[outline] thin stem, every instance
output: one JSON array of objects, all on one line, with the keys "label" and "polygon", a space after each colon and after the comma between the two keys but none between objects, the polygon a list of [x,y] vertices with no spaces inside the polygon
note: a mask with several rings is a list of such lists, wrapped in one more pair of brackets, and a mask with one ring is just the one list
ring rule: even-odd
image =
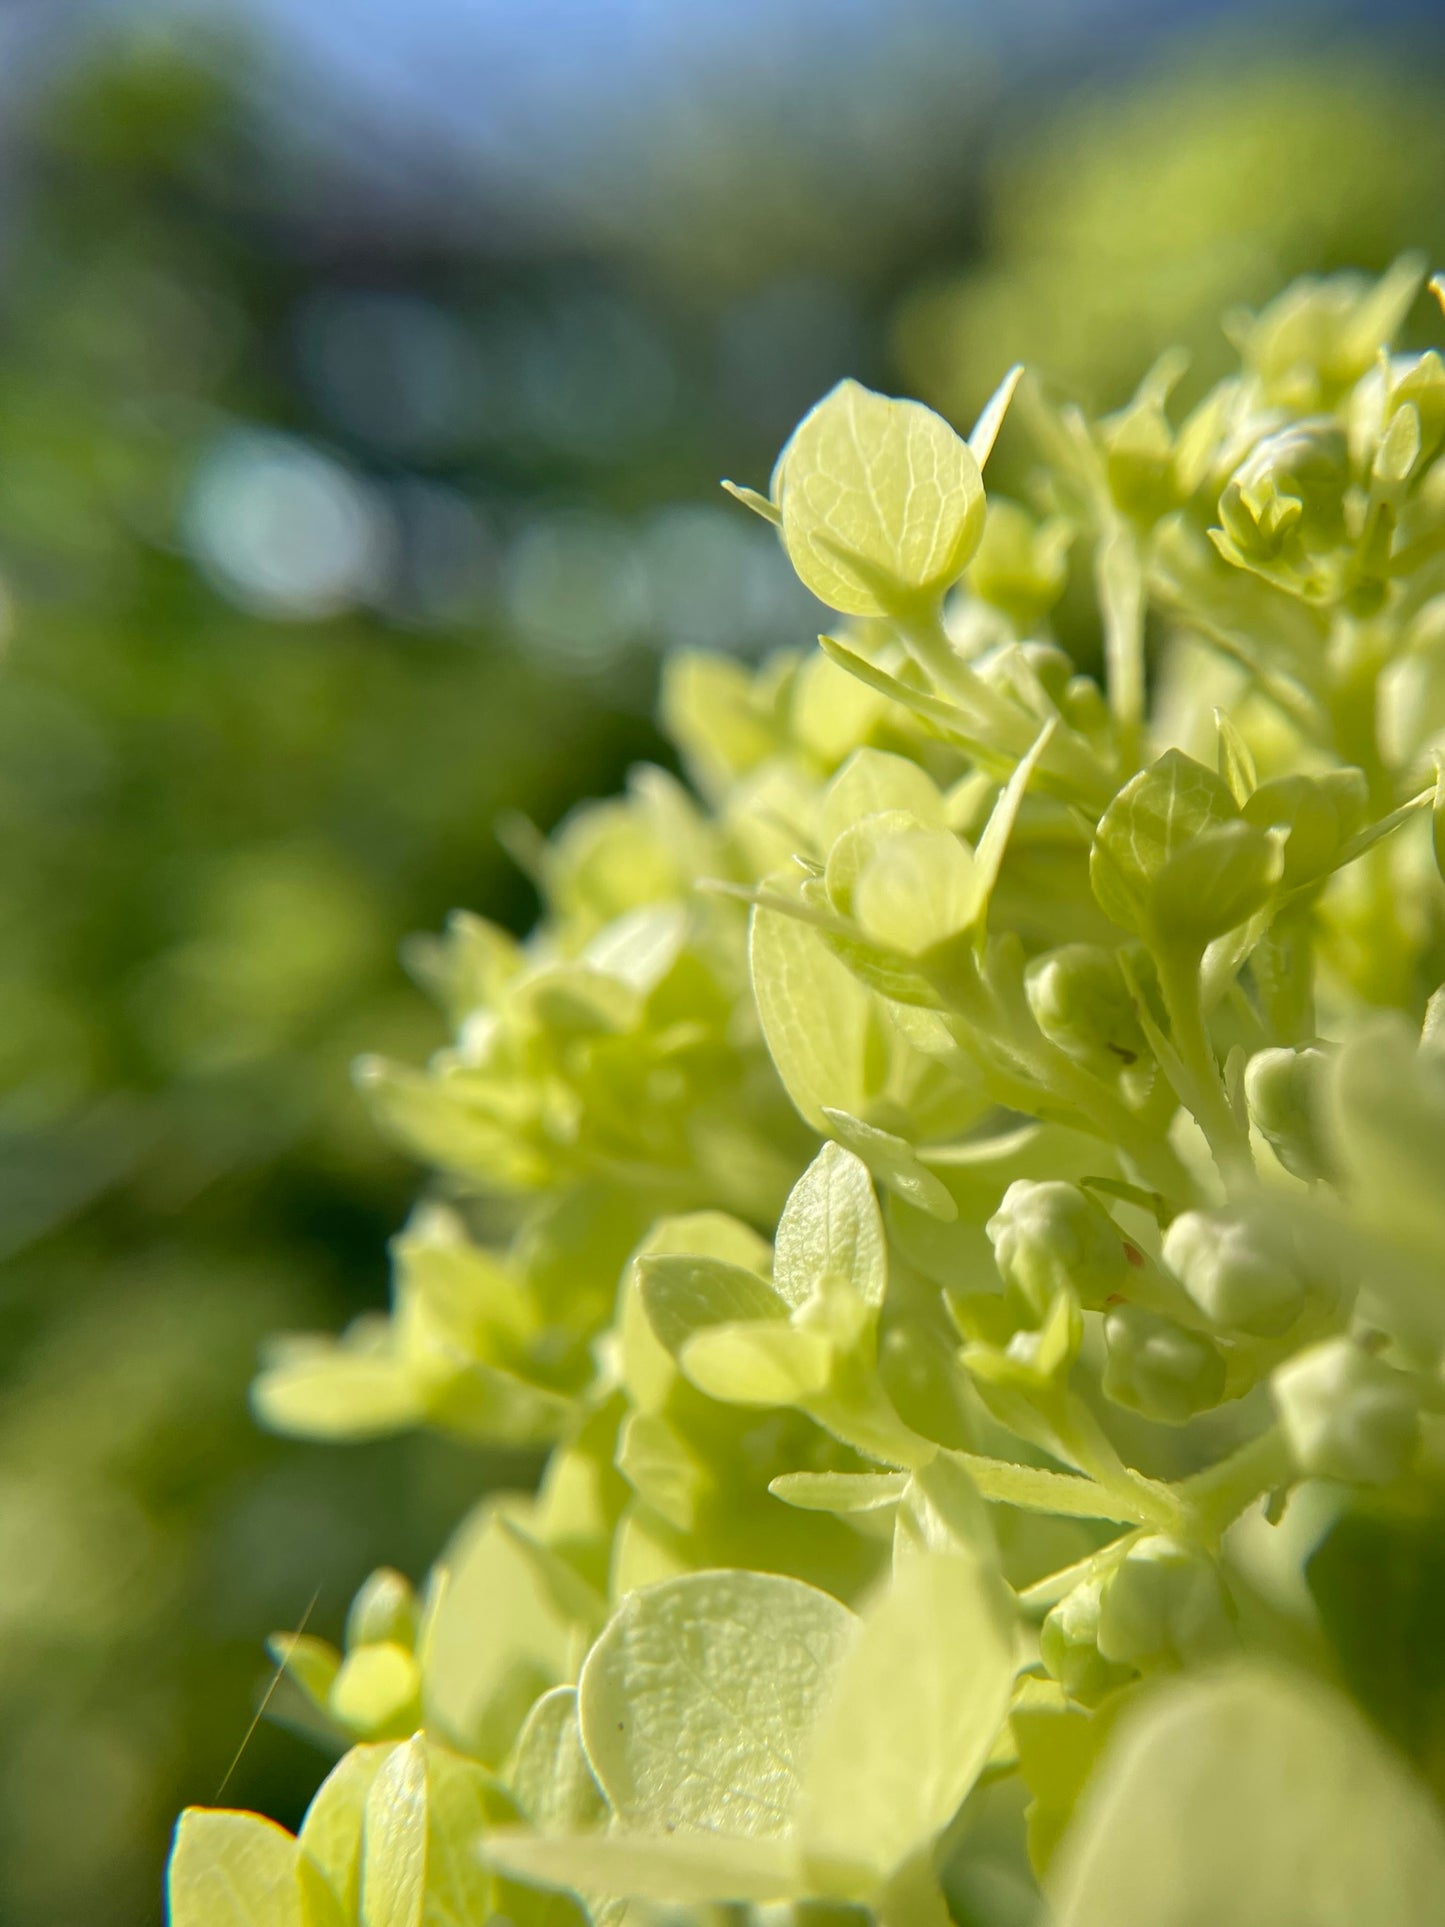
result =
[{"label": "thin stem", "polygon": [[1279,1428],[1274,1426],[1223,1460],[1173,1487],[1197,1534],[1215,1542],[1235,1519],[1263,1494],[1287,1482],[1295,1475],[1289,1448]]},{"label": "thin stem", "polygon": [[1160,987],[1169,1017],[1173,1044],[1189,1080],[1190,1090],[1179,1093],[1201,1127],[1221,1176],[1226,1179],[1254,1168],[1247,1132],[1237,1119],[1227,1097],[1203,1013],[1197,957],[1162,945],[1156,955]]},{"label": "thin stem", "polygon": [[1070,1392],[1061,1413],[1051,1415],[1051,1423],[1068,1456],[1120,1506],[1129,1508],[1128,1516],[1135,1521],[1172,1534],[1185,1522],[1177,1497],[1171,1486],[1146,1477],[1125,1464],[1089,1406],[1076,1393]]},{"label": "thin stem", "polygon": [[[1092,1575],[1100,1555],[1097,1550],[1020,1590],[1016,1596],[1019,1607],[1027,1617],[1041,1618],[1072,1591],[1081,1582]],[[1126,1533],[1101,1550],[1118,1554],[1137,1538],[1137,1533]]]},{"label": "thin stem", "polygon": [[1116,518],[1100,537],[1097,551],[1096,574],[1104,632],[1104,652],[1109,701],[1113,712],[1122,768],[1129,773],[1137,768],[1144,711],[1144,647],[1145,583],[1137,547],[1125,524]]}]

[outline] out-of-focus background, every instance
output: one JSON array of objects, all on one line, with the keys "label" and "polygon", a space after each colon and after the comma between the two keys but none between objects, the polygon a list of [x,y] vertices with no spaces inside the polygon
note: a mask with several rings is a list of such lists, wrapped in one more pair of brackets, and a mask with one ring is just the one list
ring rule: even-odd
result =
[{"label": "out-of-focus background", "polygon": [[[265,1632],[300,1620],[334,1634],[355,1584],[382,1559],[420,1574],[489,1468],[455,1447],[297,1447],[254,1432],[245,1393],[260,1337],[279,1325],[333,1326],[386,1292],[385,1240],[404,1216],[413,1177],[373,1134],[347,1078],[360,1049],[420,1056],[439,1039],[397,960],[399,939],[466,903],[523,928],[531,904],[492,833],[503,807],[550,826],[573,799],[613,788],[629,760],[663,754],[648,720],[660,651],[679,644],[757,655],[811,638],[817,617],[762,526],[718,493],[720,474],[760,483],[796,415],[844,372],[928,399],[964,426],[1012,359],[1035,360],[1094,405],[1120,401],[1158,348],[1182,338],[1202,385],[1223,352],[1217,318],[1301,270],[1382,266],[1407,245],[1445,259],[1445,48],[1430,5],[1174,4],[1158,0],[348,0],[6,0],[0,11],[0,1856],[0,1927],[115,1927],[159,1918],[159,1871],[173,1811],[214,1797],[251,1716]],[[299,1740],[264,1726],[245,1750],[225,1797],[294,1819],[321,1768]]]}]

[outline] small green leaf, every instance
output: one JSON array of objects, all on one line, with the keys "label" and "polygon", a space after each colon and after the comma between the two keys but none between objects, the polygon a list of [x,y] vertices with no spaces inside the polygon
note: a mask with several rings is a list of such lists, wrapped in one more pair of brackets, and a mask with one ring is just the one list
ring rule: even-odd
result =
[{"label": "small green leaf", "polygon": [[[927,826],[905,809],[888,809],[860,817],[842,830],[829,847],[824,872],[824,882],[828,903],[841,919],[855,915],[855,892],[859,879],[878,854],[895,838],[913,831],[927,831]],[[945,837],[950,833],[940,825],[935,833]]]},{"label": "small green leaf", "polygon": [[296,1838],[272,1822],[250,1813],[190,1808],[181,1815],[167,1872],[169,1927],[309,1927],[304,1911]]},{"label": "small green leaf", "polygon": [[1421,810],[1434,805],[1436,789],[1427,789],[1422,791],[1375,822],[1359,830],[1340,846],[1332,866],[1337,869],[1346,866],[1407,823]]},{"label": "small green leaf", "polygon": [[419,1673],[412,1652],[392,1641],[383,1641],[360,1646],[346,1657],[328,1695],[328,1711],[348,1731],[367,1738],[403,1737],[418,1725]]},{"label": "small green leaf", "polygon": [[858,1119],[838,1108],[823,1106],[823,1114],[834,1138],[862,1160],[877,1181],[887,1186],[894,1195],[942,1222],[951,1222],[959,1216],[956,1201],[939,1179],[924,1165],[906,1139]]},{"label": "small green leaf", "polygon": [[387,1754],[366,1795],[362,1876],[362,1927],[420,1927],[425,1897],[427,1850],[427,1770],[425,1742],[419,1735]]},{"label": "small green leaf", "polygon": [[1177,750],[1171,750],[1123,787],[1099,823],[1091,852],[1090,873],[1095,896],[1104,912],[1119,926],[1146,939],[1154,933],[1156,884],[1168,861],[1205,832],[1237,820],[1238,812],[1222,778]]},{"label": "small green leaf", "polygon": [[1080,1815],[1062,1848],[1055,1908],[1061,1927],[1296,1927],[1436,1927],[1445,1886],[1445,1832],[1433,1804],[1345,1699],[1312,1681],[1256,1664],[1165,1688],[1122,1721],[1087,1792]]},{"label": "small green leaf", "polygon": [[968,444],[981,470],[985,467],[1004,422],[1011,401],[1025,372],[1023,364],[1016,364],[1009,369],[981,412],[968,436]]},{"label": "small green leaf", "polygon": [[[1055,724],[1049,721],[1045,726],[1000,793],[979,841],[976,853],[977,870],[976,889],[980,911],[986,914],[1024,797],[1034,773],[1054,734]],[[977,928],[980,947],[984,933],[984,915],[979,916]]]},{"label": "small green leaf", "polygon": [[1032,1798],[1027,1815],[1029,1858],[1037,1873],[1047,1873],[1119,1710],[1128,1702],[1116,1692],[1099,1711],[1091,1711],[1069,1700],[1054,1686],[1025,1679],[1010,1718],[1018,1749],[1020,1772]]},{"label": "small green leaf", "polygon": [[581,1627],[559,1604],[546,1577],[495,1506],[484,1505],[461,1527],[443,1561],[444,1583],[423,1643],[423,1693],[429,1731],[438,1731],[487,1764],[499,1765],[509,1751],[520,1722],[541,1691],[572,1676]]},{"label": "small green leaf", "polygon": [[766,1043],[785,1089],[803,1118],[823,1136],[828,1131],[822,1107],[831,1104],[855,1113],[865,1108],[870,1094],[867,1067],[874,1028],[874,998],[814,931],[781,912],[758,908],[752,917],[750,950],[753,991]]},{"label": "small green leaf", "polygon": [[1006,1589],[994,1573],[970,1558],[946,1556],[912,1558],[900,1568],[887,1592],[863,1617],[819,1726],[802,1793],[798,1826],[808,1865],[825,1871],[857,1870],[860,1898],[946,1827],[983,1767],[1006,1715],[1016,1666],[1015,1637]]},{"label": "small green leaf", "polygon": [[589,1766],[581,1739],[576,1688],[560,1686],[543,1695],[534,1705],[519,1736],[508,1774],[509,1786],[522,1812],[540,1829],[562,1831],[603,1823],[607,1815],[606,1803]]},{"label": "small green leaf", "polygon": [[884,398],[851,380],[840,383],[804,417],[779,458],[773,493],[781,510],[783,543],[803,583],[827,605],[844,613],[869,616],[907,611],[937,599],[960,575],[978,544],[986,512],[980,466],[969,445],[939,417],[918,403]]},{"label": "small green leaf", "polygon": [[882,1303],[886,1287],[886,1260],[882,1222],[866,1166],[850,1151],[828,1142],[793,1188],[778,1224],[773,1275],[778,1294],[796,1310],[834,1285],[845,1285],[864,1303],[875,1308]]},{"label": "small green leaf", "polygon": [[639,1259],[637,1270],[643,1304],[654,1333],[674,1358],[695,1333],[721,1324],[771,1318],[786,1320],[787,1306],[776,1290],[751,1271],[717,1258],[684,1254],[646,1256]]},{"label": "small green leaf", "polygon": [[393,1748],[389,1742],[352,1747],[322,1783],[306,1812],[298,1837],[301,1850],[321,1872],[339,1899],[348,1921],[354,1918],[359,1904],[363,1829],[366,1801],[375,1777]]},{"label": "small green leaf", "polygon": [[686,1344],[678,1360],[685,1375],[698,1390],[720,1402],[762,1406],[792,1405],[815,1397],[827,1387],[833,1371],[833,1348],[826,1337],[786,1324],[747,1322],[715,1326],[694,1335]]},{"label": "small green leaf", "polygon": [[1154,882],[1152,916],[1159,932],[1201,944],[1234,929],[1264,906],[1282,875],[1284,858],[1280,839],[1239,820],[1203,830],[1167,860]]},{"label": "small green leaf", "polygon": [[252,1405],[261,1424],[290,1436],[327,1440],[355,1440],[382,1437],[419,1425],[426,1414],[423,1388],[394,1354],[362,1351],[331,1339],[294,1338],[274,1341],[268,1363],[252,1387]]},{"label": "small green leaf", "polygon": [[798,1472],[779,1476],[770,1483],[769,1490],[787,1504],[801,1510],[833,1513],[845,1516],[884,1509],[897,1503],[907,1491],[910,1476],[905,1473],[820,1473]]},{"label": "small green leaf", "polygon": [[490,1774],[475,1762],[434,1743],[428,1743],[425,1751],[427,1823],[423,1921],[426,1927],[469,1927],[492,1916],[492,1873],[482,1857],[481,1845],[498,1817],[513,1818],[515,1813]]},{"label": "small green leaf", "polygon": [[1242,810],[1259,781],[1253,756],[1245,740],[1235,724],[1223,709],[1215,708],[1214,717],[1218,739],[1218,769],[1236,805]]},{"label": "small green leaf", "polygon": [[822,800],[819,823],[822,847],[827,850],[844,831],[861,819],[885,811],[904,811],[928,828],[944,828],[947,819],[943,797],[926,771],[909,758],[868,747],[853,751],[829,785]]},{"label": "small green leaf", "polygon": [[920,828],[898,828],[878,843],[858,876],[853,893],[854,914],[865,933],[876,942],[915,957],[971,927],[981,906],[982,880],[975,856],[966,843],[951,831]]},{"label": "small green leaf", "polygon": [[795,1580],[744,1571],[695,1573],[637,1592],[626,1598],[588,1656],[578,1689],[581,1730],[591,1767],[624,1828],[661,1831],[689,1829],[759,1838],[781,1835],[788,1825],[813,1727],[855,1620],[835,1599]]}]

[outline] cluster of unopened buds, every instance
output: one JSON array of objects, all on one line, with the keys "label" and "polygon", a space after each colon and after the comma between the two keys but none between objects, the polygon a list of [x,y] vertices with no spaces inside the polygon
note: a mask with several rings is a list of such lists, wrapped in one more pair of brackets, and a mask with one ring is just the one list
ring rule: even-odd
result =
[{"label": "cluster of unopened buds", "polygon": [[[1166,355],[1124,410],[1095,423],[1012,373],[966,438],[924,407],[842,383],[799,424],[764,494],[733,491],[773,523],[805,586],[845,620],[816,650],[763,666],[689,657],[670,666],[663,712],[690,782],[653,769],[527,848],[548,909],[525,943],[468,916],[413,958],[454,1022],[454,1042],[426,1068],[363,1066],[380,1120],[435,1172],[429,1198],[397,1242],[394,1305],[341,1337],[279,1340],[255,1388],[263,1421],[311,1438],[366,1437],[424,1424],[533,1456],[536,1480],[483,1498],[421,1591],[379,1574],[353,1610],[346,1652],[280,1635],[274,1707],[342,1754],[297,1838],[255,1816],[188,1811],[169,1878],[173,1927],[470,1927],[503,1915],[521,1927],[729,1906],[866,1911],[895,1926],[1033,1922],[1046,1894],[1062,1927],[1189,1927],[1198,1922],[1430,1927],[1445,1895],[1445,1713],[1395,1718],[1368,1663],[1371,1609],[1338,1549],[1374,1531],[1399,1573],[1440,1571],[1445,1525],[1445,899],[1437,870],[1445,687],[1445,365],[1395,346],[1424,281],[1411,262],[1380,279],[1304,282],[1235,327],[1239,371],[1183,409],[1184,366]],[[1021,498],[986,494],[982,475],[1006,416]]]}]

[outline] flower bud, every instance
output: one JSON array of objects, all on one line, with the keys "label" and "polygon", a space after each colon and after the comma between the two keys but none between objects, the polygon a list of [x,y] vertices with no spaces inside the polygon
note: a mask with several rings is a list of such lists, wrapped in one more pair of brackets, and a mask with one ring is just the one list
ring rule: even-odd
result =
[{"label": "flower bud", "polygon": [[1151,525],[1177,506],[1181,495],[1174,469],[1174,436],[1158,394],[1141,394],[1126,408],[1098,425],[1104,449],[1106,479],[1115,504],[1126,514]]},{"label": "flower bud", "polygon": [[1173,1665],[1209,1656],[1232,1641],[1230,1602],[1216,1564],[1207,1555],[1160,1534],[1139,1540],[1101,1588],[1097,1634],[1100,1656],[1113,1663],[1144,1668]]},{"label": "flower bud", "polygon": [[1135,1668],[1105,1660],[1098,1648],[1098,1633],[1102,1577],[1096,1576],[1077,1585],[1046,1617],[1040,1630],[1040,1655],[1048,1671],[1070,1697],[1084,1706],[1093,1706],[1134,1677]]},{"label": "flower bud", "polygon": [[1107,1354],[1103,1380],[1104,1394],[1116,1403],[1158,1422],[1180,1424],[1218,1404],[1224,1395],[1226,1376],[1225,1360],[1211,1340],[1141,1306],[1125,1304],[1110,1311],[1105,1322]]},{"label": "flower bud", "polygon": [[1072,659],[1056,644],[1034,640],[1026,640],[1018,645],[1019,653],[1053,702],[1061,705],[1074,675]]},{"label": "flower bud", "polygon": [[1289,887],[1323,878],[1335,865],[1341,848],[1363,824],[1368,804],[1367,782],[1362,770],[1345,768],[1313,776],[1298,774],[1277,778],[1258,786],[1245,802],[1242,813],[1246,821],[1259,828],[1284,831],[1282,881]]},{"label": "flower bud", "polygon": [[393,1642],[376,1642],[355,1647],[343,1663],[328,1696],[328,1709],[333,1719],[359,1739],[370,1740],[407,1737],[420,1723],[420,1671],[411,1651]]},{"label": "flower bud", "polygon": [[1116,1066],[1133,1062],[1144,1051],[1145,1042],[1131,998],[1114,954],[1101,946],[1075,942],[1047,953],[1032,963],[1026,976],[1026,992],[1032,1013],[1042,1032],[1058,1047],[1081,1059],[1111,1057]]},{"label": "flower bud", "polygon": [[1126,1285],[1129,1273],[1123,1237],[1104,1211],[1078,1186],[1062,1181],[1015,1180],[986,1227],[1001,1276],[1040,1314],[1062,1293],[1072,1292],[1083,1306],[1097,1309]]},{"label": "flower bud", "polygon": [[1075,675],[1068,683],[1061,708],[1065,719],[1074,730],[1086,738],[1108,740],[1113,718],[1107,699],[1097,681],[1086,675]]},{"label": "flower bud", "polygon": [[412,1585],[401,1573],[389,1568],[380,1568],[372,1573],[356,1593],[349,1610],[344,1641],[349,1652],[366,1645],[388,1642],[410,1649],[414,1643],[417,1627],[416,1601]]},{"label": "flower bud", "polygon": [[1252,1226],[1204,1212],[1190,1211],[1173,1220],[1163,1244],[1163,1259],[1195,1303],[1216,1325],[1256,1336],[1276,1336],[1287,1330],[1299,1315],[1305,1303],[1305,1285],[1295,1270],[1267,1247]]},{"label": "flower bud", "polygon": [[1313,1047],[1295,1049],[1280,1047],[1258,1052],[1246,1066],[1244,1085],[1251,1120],[1287,1169],[1303,1179],[1317,1179],[1327,1170],[1327,1155],[1321,1138],[1317,1099],[1321,1078],[1328,1062],[1325,1052]]},{"label": "flower bud", "polygon": [[1445,440],[1445,366],[1438,351],[1430,350],[1406,364],[1391,388],[1388,405],[1390,418],[1406,407],[1415,407],[1418,416],[1420,440],[1417,468],[1423,469],[1436,456]]},{"label": "flower bud", "polygon": [[1034,630],[1062,594],[1067,574],[1066,556],[1071,532],[1063,521],[1038,525],[1026,509],[1007,498],[992,497],[980,544],[968,571],[967,582],[973,593],[1008,617],[1020,634]]},{"label": "flower bud", "polygon": [[1303,1474],[1377,1485],[1390,1483],[1408,1469],[1419,1437],[1420,1403],[1408,1378],[1342,1335],[1308,1349],[1277,1369],[1270,1383],[1274,1401],[1295,1461]]},{"label": "flower bud", "polygon": [[1331,407],[1374,365],[1380,347],[1389,344],[1417,293],[1421,277],[1418,265],[1405,258],[1375,281],[1351,273],[1299,280],[1272,301],[1244,330],[1238,342],[1245,363],[1257,373],[1270,402],[1300,409]]},{"label": "flower bud", "polygon": [[1222,527],[1241,559],[1249,563],[1290,563],[1337,546],[1345,536],[1344,500],[1350,477],[1348,449],[1345,433],[1331,420],[1305,420],[1264,437],[1236,469],[1220,496],[1219,511]]},{"label": "flower bud", "polygon": [[1003,1345],[977,1339],[964,1345],[962,1357],[984,1402],[1006,1424],[1013,1425],[1022,1401],[1030,1406],[1049,1401],[1066,1382],[1077,1358],[1082,1339],[1082,1318],[1076,1299],[1067,1291],[1058,1293],[1038,1328],[1018,1327]]}]

